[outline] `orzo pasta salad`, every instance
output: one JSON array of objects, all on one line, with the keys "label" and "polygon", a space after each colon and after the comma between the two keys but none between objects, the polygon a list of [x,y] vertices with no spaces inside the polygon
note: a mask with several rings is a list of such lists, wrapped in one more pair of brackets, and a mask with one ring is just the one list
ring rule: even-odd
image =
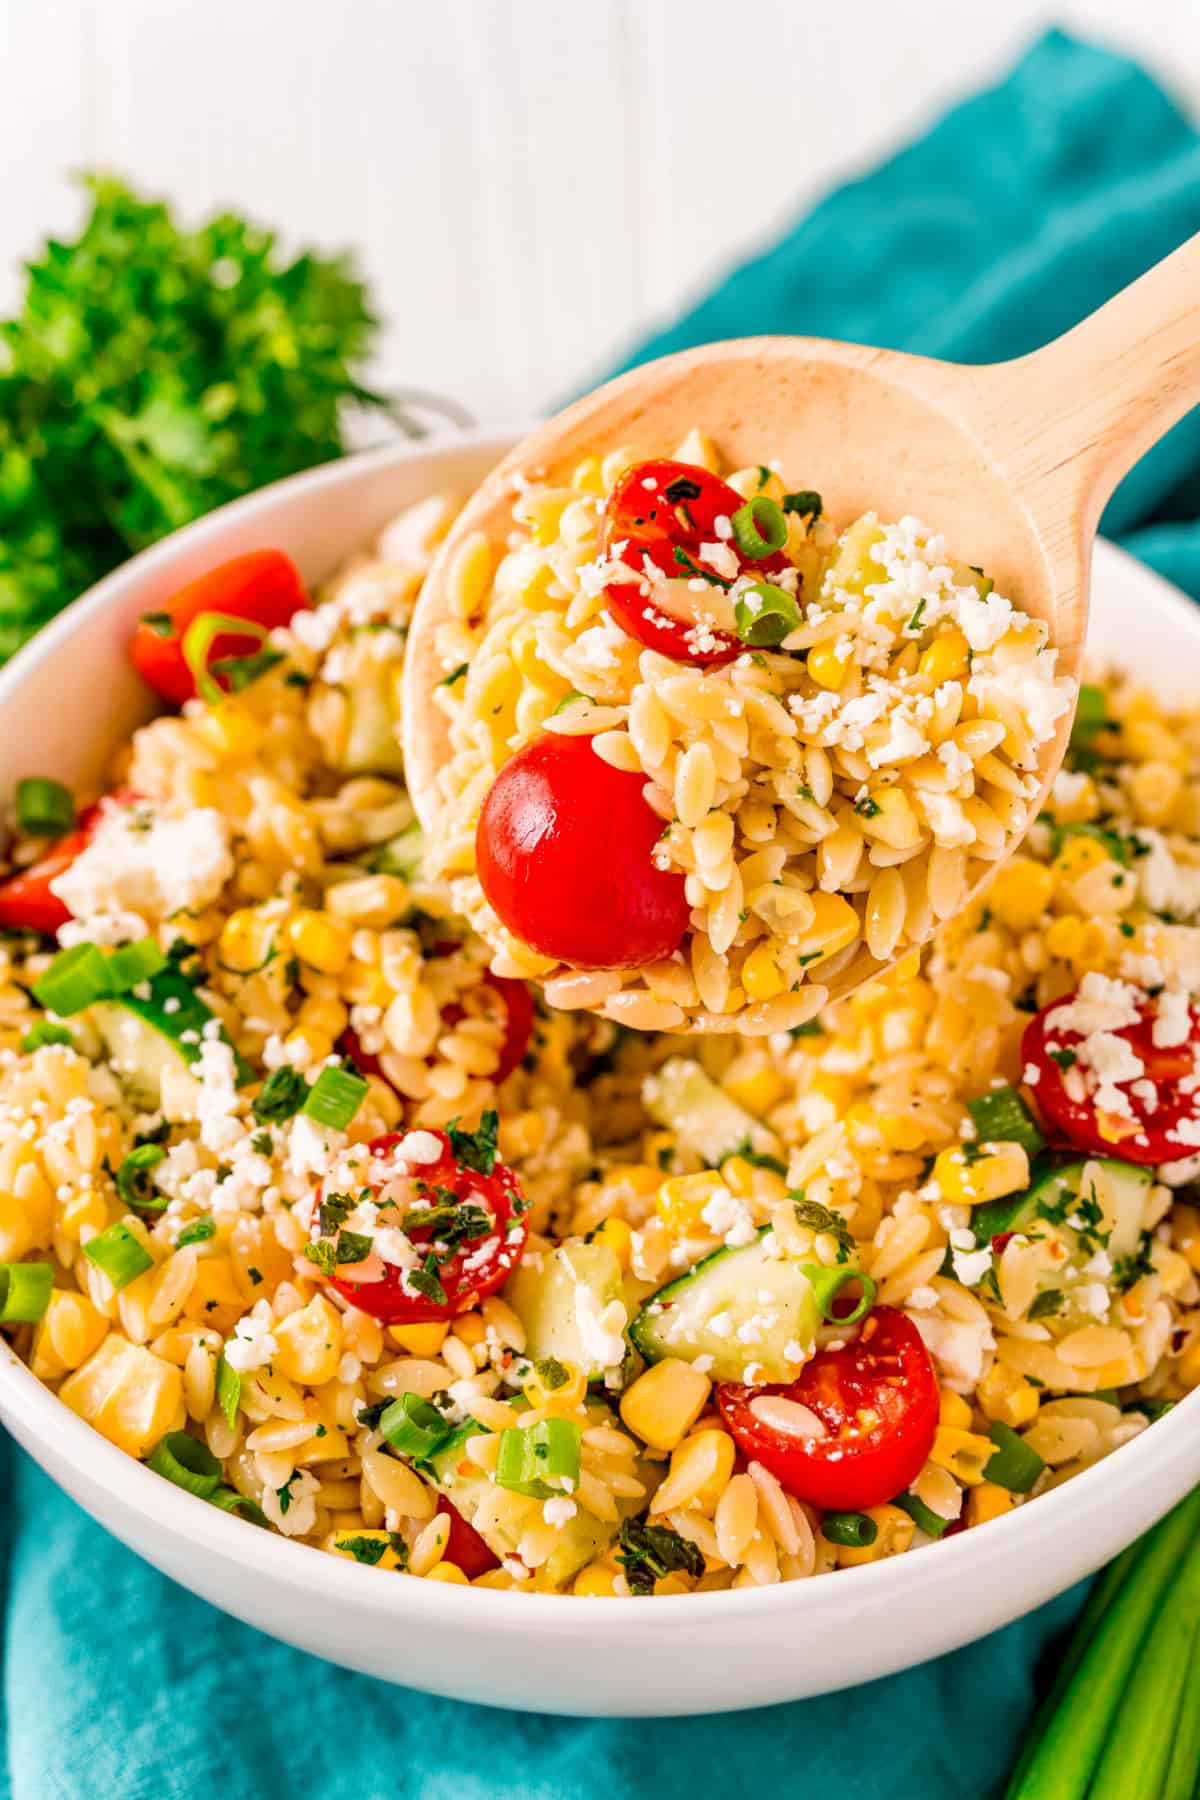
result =
[{"label": "orzo pasta salad", "polygon": [[[37,1377],[108,1440],[207,1504],[387,1575],[586,1596],[663,1595],[797,1580],[911,1551],[1020,1507],[1135,1436],[1200,1380],[1200,711],[1172,716],[1118,680],[1083,689],[1067,767],[1019,853],[927,949],[828,1009],[764,1034],[665,1035],[552,1005],[479,937],[430,863],[402,783],[395,704],[412,599],[452,506],[437,498],[406,514],[315,598],[279,551],[238,558],[148,613],[132,646],[136,665],[170,706],[119,753],[104,795],[73,795],[51,778],[20,783],[0,915],[0,1326]],[[955,812],[986,849],[1010,829],[1023,796],[1025,739],[1062,699],[1031,631],[1014,617],[962,667],[1002,614],[913,527],[861,524],[839,542],[769,475],[741,483],[785,518],[788,568],[835,569],[849,639],[814,639],[868,699],[867,645],[910,629],[881,655],[897,692],[937,700],[945,684],[970,715],[908,765],[810,741],[801,750],[819,812],[860,754],[882,819]],[[870,880],[805,883],[815,816],[759,795],[735,806],[745,845],[769,814],[785,860],[742,880],[755,935],[734,944],[740,985],[787,941],[787,921],[843,906],[869,935],[873,884],[936,857],[870,861],[878,829],[855,852]],[[547,618],[564,657],[594,632],[627,669],[666,655],[643,694],[680,677],[680,659],[567,615],[547,553],[593,535],[605,474],[593,469],[569,495],[524,497],[523,567],[549,603],[541,614],[510,589],[511,657],[540,671]],[[739,682],[742,711],[690,740],[680,762],[736,716],[757,770],[773,769],[776,647],[681,671],[704,694]],[[935,618],[885,627],[858,581],[885,546],[882,587],[912,581]],[[714,752],[709,812],[731,820],[736,776]],[[594,726],[636,744],[635,703],[617,698]],[[775,606],[802,605],[784,565],[769,563]],[[523,731],[548,723],[528,699],[550,676],[513,694]],[[1032,680],[1043,711],[988,710]],[[931,691],[918,689],[923,657],[958,659]],[[550,740],[620,776],[580,738],[552,731]],[[466,681],[486,653],[464,615]],[[967,758],[987,799],[954,798]],[[820,713],[844,718],[832,666]],[[673,857],[698,841],[702,819],[671,837]]]},{"label": "orzo pasta salad", "polygon": [[513,498],[513,533],[498,563],[482,531],[463,541],[448,571],[449,615],[438,629],[450,739],[430,866],[450,878],[453,901],[492,947],[497,973],[540,981],[552,1006],[590,1009],[638,1029],[773,1033],[817,1016],[835,975],[848,987],[928,936],[1026,829],[1044,755],[1075,695],[1041,624],[1025,614],[917,519],[828,521],[818,491],[793,489],[767,464],[720,475],[717,449],[697,432],[669,459],[621,451],[583,461],[567,487],[522,482]]}]

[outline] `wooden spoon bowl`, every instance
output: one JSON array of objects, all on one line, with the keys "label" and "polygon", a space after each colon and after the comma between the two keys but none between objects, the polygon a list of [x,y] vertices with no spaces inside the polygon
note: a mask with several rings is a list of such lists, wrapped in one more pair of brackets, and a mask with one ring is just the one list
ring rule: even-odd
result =
[{"label": "wooden spoon bowl", "polygon": [[[644,365],[598,389],[534,431],[508,454],[468,501],[430,570],[411,625],[403,701],[405,762],[409,789],[424,828],[434,832],[442,800],[437,777],[450,752],[447,720],[432,698],[444,671],[436,651],[437,626],[448,616],[448,572],[465,537],[482,530],[500,555],[512,528],[512,503],[521,478],[563,484],[582,458],[628,444],[647,454],[666,454],[696,426],[716,441],[731,467],[777,458],[791,485],[819,487],[827,515],[842,526],[869,509],[886,520],[914,514],[944,537],[952,554],[988,569],[999,591],[1049,626],[1061,673],[1078,676],[1086,630],[1091,549],[1101,511],[1116,484],[1152,443],[1200,399],[1200,246],[1199,235],[1066,335],[1031,355],[999,365],[965,366],[833,341],[776,336],[710,344]],[[1061,764],[1072,723],[1068,714],[1042,752],[1036,813]],[[841,996],[886,967],[863,950],[828,983],[831,997]]]}]

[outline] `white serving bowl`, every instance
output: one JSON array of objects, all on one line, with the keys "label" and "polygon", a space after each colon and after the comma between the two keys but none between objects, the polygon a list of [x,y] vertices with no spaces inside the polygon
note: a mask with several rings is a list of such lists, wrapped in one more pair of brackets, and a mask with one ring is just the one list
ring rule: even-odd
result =
[{"label": "white serving bowl", "polygon": [[[615,1603],[482,1590],[397,1578],[297,1545],[229,1516],[172,1486],[117,1450],[67,1409],[4,1346],[0,1353],[0,1420],[54,1480],[106,1528],[165,1573],[228,1612],[294,1645],[353,1669],[446,1695],[508,1707],[593,1715],[672,1715],[741,1709],[852,1685],[905,1668],[983,1635],[1058,1594],[1116,1554],[1200,1480],[1200,1394],[1195,1394],[1136,1440],[1066,1485],[998,1521],[921,1552],[822,1579],[766,1589]],[[509,446],[514,434],[473,433],[452,441],[362,455],[281,483],[213,514],[138,557],[86,594],[0,673],[0,795],[24,774],[49,774],[82,784],[98,781],[113,750],[150,709],[125,655],[134,620],[179,585],[233,554],[272,544],[287,548],[310,579],[320,579],[402,507],[436,489],[468,490]],[[1200,673],[1200,611],[1175,590],[1109,545],[1096,550],[1092,644],[1172,695],[1194,692]]]}]

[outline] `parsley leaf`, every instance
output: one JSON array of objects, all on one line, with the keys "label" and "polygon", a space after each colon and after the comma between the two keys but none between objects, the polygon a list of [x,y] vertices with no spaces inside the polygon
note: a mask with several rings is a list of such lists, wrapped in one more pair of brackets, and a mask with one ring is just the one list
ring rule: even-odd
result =
[{"label": "parsley leaf", "polygon": [[664,491],[665,498],[673,506],[687,500],[699,498],[702,490],[699,483],[688,477],[679,477],[667,485]]},{"label": "parsley leaf", "polygon": [[653,1595],[656,1580],[676,1571],[684,1572],[698,1578],[704,1571],[704,1558],[698,1546],[669,1527],[650,1524],[643,1519],[626,1519],[621,1524],[619,1536],[620,1550],[616,1560],[624,1566],[630,1591],[635,1596]]},{"label": "parsley leaf", "polygon": [[338,1536],[335,1540],[335,1546],[338,1551],[351,1555],[357,1562],[372,1566],[377,1565],[389,1548],[389,1541],[385,1538],[370,1538],[363,1536]]},{"label": "parsley leaf", "polygon": [[498,1127],[498,1113],[492,1108],[483,1113],[478,1131],[471,1133],[458,1129],[457,1118],[446,1127],[452,1153],[458,1162],[487,1176],[492,1173],[497,1157]]},{"label": "parsley leaf", "polygon": [[302,1073],[289,1065],[282,1065],[270,1073],[259,1094],[251,1104],[251,1111],[255,1119],[261,1123],[281,1122],[295,1115],[300,1109],[308,1095],[309,1087]]},{"label": "parsley leaf", "polygon": [[436,1256],[431,1251],[422,1268],[408,1270],[406,1278],[407,1285],[437,1305],[446,1305],[448,1296],[438,1276]]},{"label": "parsley leaf", "polygon": [[1050,1289],[1038,1293],[1029,1307],[1027,1317],[1031,1321],[1058,1314],[1062,1309],[1064,1297],[1060,1290]]}]

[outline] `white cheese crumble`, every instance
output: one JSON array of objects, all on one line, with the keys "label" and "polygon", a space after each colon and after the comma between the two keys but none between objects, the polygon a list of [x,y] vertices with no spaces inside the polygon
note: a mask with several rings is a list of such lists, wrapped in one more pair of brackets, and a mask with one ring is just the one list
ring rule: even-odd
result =
[{"label": "white cheese crumble", "polygon": [[143,805],[108,804],[88,846],[49,886],[78,922],[84,922],[93,942],[105,919],[117,914],[135,917],[144,935],[150,924],[184,910],[199,911],[214,902],[233,873],[228,824],[215,808],[199,808],[180,818],[162,818]]}]

